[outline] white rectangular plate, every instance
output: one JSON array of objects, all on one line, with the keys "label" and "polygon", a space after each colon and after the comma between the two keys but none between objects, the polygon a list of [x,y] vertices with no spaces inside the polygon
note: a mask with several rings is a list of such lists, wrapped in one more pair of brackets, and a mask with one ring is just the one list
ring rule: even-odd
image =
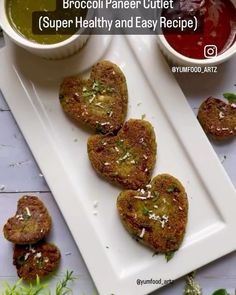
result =
[{"label": "white rectangular plate", "polygon": [[[24,51],[8,41],[7,47],[0,51],[0,87],[49,185],[91,273],[100,294],[137,295],[146,294],[162,286],[165,280],[173,280],[234,250],[236,243],[235,227],[236,223],[236,192],[223,169],[219,161],[158,49],[154,36],[92,36],[82,51],[70,58],[58,61],[43,60]],[[162,255],[153,256],[150,250],[142,246],[132,239],[121,224],[116,209],[116,198],[121,190],[98,177],[92,168],[88,159],[86,145],[89,134],[67,118],[61,109],[58,97],[59,84],[64,76],[80,73],[88,76],[91,66],[100,59],[108,59],[118,64],[126,75],[129,92],[129,105],[128,118],[140,118],[144,114],[154,127],[158,141],[157,163],[153,175],[165,172],[172,174],[182,182],[186,188],[189,199],[189,218],[186,235],[183,244],[172,260],[167,263]],[[141,286],[136,283],[138,279],[143,280],[152,279],[157,281],[162,278],[161,284],[145,284]],[[93,203],[98,200],[97,216],[93,214],[95,209]]]}]

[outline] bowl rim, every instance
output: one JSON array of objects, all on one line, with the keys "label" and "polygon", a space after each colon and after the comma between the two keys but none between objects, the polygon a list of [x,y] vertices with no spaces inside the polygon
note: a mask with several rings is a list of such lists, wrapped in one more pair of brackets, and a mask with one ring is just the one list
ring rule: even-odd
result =
[{"label": "bowl rim", "polygon": [[[170,54],[176,58],[181,61],[189,64],[202,65],[210,65],[219,63],[223,62],[228,59],[233,55],[236,53],[236,39],[235,39],[233,44],[227,49],[222,53],[214,57],[210,58],[201,59],[191,58],[184,55],[175,50],[168,42],[166,39],[164,34],[159,34],[157,36],[165,49],[167,49]],[[234,6],[236,10],[236,0],[229,0]]]},{"label": "bowl rim", "polygon": [[[55,43],[51,44],[43,44],[32,41],[29,40],[22,35],[16,31],[10,23],[6,13],[6,7],[5,5],[7,0],[0,0],[0,25],[4,32],[17,43],[22,46],[27,47],[31,49],[48,50],[60,48],[69,44],[81,36],[84,30],[83,28],[78,30],[77,32],[71,35],[66,39],[60,42]],[[91,17],[93,13],[93,9],[89,9],[86,15],[86,19]]]}]

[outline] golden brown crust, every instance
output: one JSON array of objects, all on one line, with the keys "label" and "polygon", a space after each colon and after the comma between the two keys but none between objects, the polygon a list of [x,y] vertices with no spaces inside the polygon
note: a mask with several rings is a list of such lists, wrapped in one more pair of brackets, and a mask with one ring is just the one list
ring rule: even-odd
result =
[{"label": "golden brown crust", "polygon": [[178,250],[182,242],[185,232],[187,222],[188,208],[188,202],[186,193],[184,188],[178,180],[172,176],[167,174],[162,174],[155,177],[145,191],[141,190],[137,191],[129,190],[121,192],[117,200],[117,208],[122,221],[125,227],[130,234],[145,245],[151,248],[156,252],[161,253],[166,253]]},{"label": "golden brown crust", "polygon": [[29,196],[25,195],[19,199],[17,207],[17,211],[14,217],[10,218],[4,226],[3,230],[5,238],[11,242],[17,244],[32,244],[37,242],[41,240],[47,236],[50,232],[51,226],[52,221],[47,209],[39,198],[35,196]]},{"label": "golden brown crust", "polygon": [[236,135],[236,104],[228,104],[221,100],[210,96],[207,100],[202,103],[199,109],[198,115],[198,119],[202,126],[205,132],[210,136],[216,140],[223,140],[228,139]]},{"label": "golden brown crust", "polygon": [[92,67],[90,78],[86,81],[79,76],[68,77],[64,79],[60,87],[60,102],[64,110],[70,117],[79,122],[84,124],[97,131],[105,134],[109,133],[113,133],[121,128],[126,117],[128,98],[128,93],[125,76],[118,66],[109,61],[101,61]]},{"label": "golden brown crust", "polygon": [[14,247],[13,260],[13,264],[16,266],[18,275],[19,277],[29,281],[36,279],[37,276],[41,278],[48,275],[55,270],[58,266],[60,261],[61,255],[59,249],[55,245],[44,242],[40,242],[32,246],[28,245],[15,245]]},{"label": "golden brown crust", "polygon": [[154,130],[152,126],[149,122],[143,120],[131,119],[125,123],[123,127],[116,136],[95,135],[90,137],[88,141],[88,155],[94,169],[102,176],[110,181],[119,185],[125,188],[136,189],[143,187],[150,181],[151,175],[155,164],[156,156],[156,140]]}]

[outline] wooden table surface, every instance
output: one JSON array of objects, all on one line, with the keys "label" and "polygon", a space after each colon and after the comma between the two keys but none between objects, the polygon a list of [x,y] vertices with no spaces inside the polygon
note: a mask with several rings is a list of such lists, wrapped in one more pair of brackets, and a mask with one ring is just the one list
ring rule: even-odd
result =
[{"label": "wooden table surface", "polygon": [[[47,184],[34,159],[1,93],[0,94],[0,227],[2,228],[8,217],[13,215],[16,207],[16,203],[19,197],[25,194],[35,194],[40,196],[44,201],[49,209],[54,221],[54,225],[53,232],[49,239],[60,245],[62,256],[62,263],[58,275],[60,276],[66,270],[73,270],[80,278],[71,286],[75,295],[91,295],[96,294],[96,289],[73,239]],[[235,73],[236,65],[236,57],[218,68],[218,74],[180,74],[176,76],[195,113],[202,99],[212,95],[222,97],[222,93],[227,92],[236,92],[236,77]],[[197,280],[203,286],[203,295],[209,295],[214,290],[218,288],[226,288],[230,294],[235,294],[236,284],[236,253],[234,252],[204,267],[197,271]],[[213,146],[232,181],[236,186],[236,140],[219,144],[213,143]],[[11,282],[15,281],[17,277],[15,269],[12,263],[12,245],[4,239],[1,233],[0,238],[0,281],[7,280]],[[184,280],[183,278],[153,294],[168,295],[179,295],[183,294]],[[3,46],[3,40],[0,38],[0,46]],[[0,76],[4,74],[0,68]]]}]

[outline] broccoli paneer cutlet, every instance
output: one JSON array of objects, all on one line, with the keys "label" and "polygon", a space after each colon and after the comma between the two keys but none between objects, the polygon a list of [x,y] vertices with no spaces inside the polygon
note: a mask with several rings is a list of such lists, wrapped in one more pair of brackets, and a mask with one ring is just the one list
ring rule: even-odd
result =
[{"label": "broccoli paneer cutlet", "polygon": [[158,253],[167,253],[178,250],[182,242],[185,232],[187,222],[188,208],[188,202],[186,193],[184,188],[178,180],[172,176],[167,174],[162,174],[155,177],[149,185],[147,185],[145,190],[143,189],[137,191],[129,190],[121,192],[117,200],[117,206],[120,217],[127,231],[137,240],[138,240]]},{"label": "broccoli paneer cutlet", "polygon": [[77,121],[85,124],[97,132],[106,134],[113,133],[121,128],[126,117],[128,98],[128,93],[125,76],[118,66],[109,61],[99,61],[92,69],[90,77],[87,81],[79,76],[68,77],[64,79],[60,87],[60,91],[59,96],[61,105],[64,111],[72,118]]},{"label": "broccoli paneer cutlet", "polygon": [[29,196],[25,195],[19,199],[17,207],[17,211],[14,217],[10,218],[4,226],[3,232],[6,239],[13,243],[18,244],[32,244],[37,242],[45,238],[49,234],[51,227],[51,218],[49,214],[47,209],[39,198],[35,196]]},{"label": "broccoli paneer cutlet", "polygon": [[156,157],[156,140],[154,130],[151,124],[147,121],[135,119],[131,119],[125,123],[123,127],[116,136],[95,135],[90,137],[88,141],[88,152],[89,158],[94,169],[102,176],[113,183],[115,183],[125,188],[132,189],[137,189],[145,186],[150,180],[155,163]]},{"label": "broccoli paneer cutlet", "polygon": [[221,100],[216,98],[211,97],[204,101],[201,105],[199,109],[198,115],[198,119],[204,130],[207,134],[216,140],[224,140],[232,137],[236,135],[236,104],[228,104]]},{"label": "broccoli paneer cutlet", "polygon": [[13,263],[17,269],[18,276],[23,279],[29,281],[36,279],[37,276],[41,278],[48,275],[55,270],[56,270],[59,264],[61,256],[59,249],[55,245],[44,242],[40,242],[33,245],[15,245],[14,248],[13,259]]}]

